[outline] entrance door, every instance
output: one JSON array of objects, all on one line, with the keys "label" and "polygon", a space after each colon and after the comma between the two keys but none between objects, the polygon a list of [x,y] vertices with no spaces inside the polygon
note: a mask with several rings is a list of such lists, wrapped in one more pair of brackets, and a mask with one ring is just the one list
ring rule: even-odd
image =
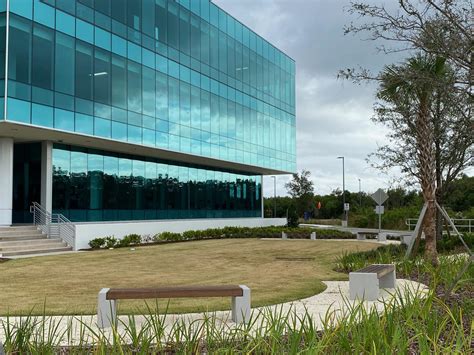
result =
[{"label": "entrance door", "polygon": [[32,202],[41,202],[41,143],[29,143],[27,144],[14,144],[13,179],[13,205],[12,222],[17,224],[32,223],[32,216],[28,210]]}]

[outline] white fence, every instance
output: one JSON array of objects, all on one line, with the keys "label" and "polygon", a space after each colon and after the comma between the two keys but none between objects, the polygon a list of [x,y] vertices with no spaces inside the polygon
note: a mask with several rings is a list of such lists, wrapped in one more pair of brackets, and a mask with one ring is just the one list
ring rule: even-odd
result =
[{"label": "white fence", "polygon": [[[474,230],[474,219],[452,219],[453,222],[459,232],[467,232],[472,233]],[[410,218],[405,220],[405,224],[407,225],[409,230],[413,230],[416,226],[417,220],[416,218]],[[451,226],[449,230],[452,230]]]}]

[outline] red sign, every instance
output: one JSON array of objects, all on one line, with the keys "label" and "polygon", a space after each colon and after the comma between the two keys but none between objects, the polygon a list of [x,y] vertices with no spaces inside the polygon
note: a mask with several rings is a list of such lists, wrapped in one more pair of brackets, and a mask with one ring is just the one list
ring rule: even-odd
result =
[{"label": "red sign", "polygon": [[317,209],[321,209],[321,203],[320,200],[317,204]]}]

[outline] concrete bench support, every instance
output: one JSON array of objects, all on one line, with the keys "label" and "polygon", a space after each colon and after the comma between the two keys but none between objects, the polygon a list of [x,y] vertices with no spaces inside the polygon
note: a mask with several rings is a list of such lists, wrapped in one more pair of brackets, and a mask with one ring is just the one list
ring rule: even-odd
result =
[{"label": "concrete bench support", "polygon": [[358,299],[362,299],[368,301],[374,301],[378,299],[380,292],[379,292],[381,288],[396,288],[396,277],[395,266],[392,264],[375,264],[377,265],[372,265],[357,271],[349,273],[349,280],[350,298],[351,300]]},{"label": "concrete bench support", "polygon": [[[139,299],[162,298],[202,297],[219,297],[232,296],[232,320],[236,323],[244,323],[249,321],[251,314],[251,289],[244,285],[237,286],[210,286],[170,287],[159,289],[115,289],[103,288],[98,295],[97,324],[99,328],[107,328],[117,324],[116,304],[118,299]],[[114,292],[113,297],[108,292]]]},{"label": "concrete bench support", "polygon": [[310,238],[312,240],[316,240],[316,232],[312,232]]},{"label": "concrete bench support", "polygon": [[282,238],[283,240],[287,240],[288,238],[287,234],[286,233],[282,231]]},{"label": "concrete bench support", "polygon": [[99,328],[104,328],[111,327],[113,323],[116,326],[116,300],[107,300],[106,296],[110,288],[102,288],[98,295],[97,322]]},{"label": "concrete bench support", "polygon": [[411,234],[408,234],[400,236],[400,240],[401,244],[410,245],[411,245],[412,241],[412,239],[415,237]]},{"label": "concrete bench support", "polygon": [[387,241],[387,233],[379,233],[377,237],[377,239],[380,243],[381,242]]},{"label": "concrete bench support", "polygon": [[250,319],[251,311],[251,293],[250,288],[244,285],[239,285],[243,291],[243,296],[232,297],[232,319],[236,324],[245,323]]},{"label": "concrete bench support", "polygon": [[366,240],[366,235],[362,233],[358,232],[357,233],[357,240]]}]

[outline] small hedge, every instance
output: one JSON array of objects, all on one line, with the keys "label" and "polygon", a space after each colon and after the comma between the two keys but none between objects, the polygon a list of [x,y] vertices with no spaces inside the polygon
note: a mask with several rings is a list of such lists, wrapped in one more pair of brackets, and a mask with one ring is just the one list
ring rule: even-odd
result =
[{"label": "small hedge", "polygon": [[[438,252],[450,252],[455,250],[464,248],[463,244],[458,236],[454,234],[449,235],[451,236],[443,235],[442,239],[437,241],[437,248]],[[461,233],[463,239],[466,244],[471,250],[474,249],[474,233]],[[392,240],[400,240],[400,236],[388,236],[387,239]],[[421,250],[422,248],[423,250],[425,241],[423,238],[420,243]]]},{"label": "small hedge", "polygon": [[113,236],[109,236],[102,238],[97,238],[93,239],[88,243],[91,249],[95,249],[108,248],[127,247],[133,245],[138,245],[142,243],[142,237],[137,234],[130,234],[125,236],[119,240]]},{"label": "small hedge", "polygon": [[258,227],[254,228],[244,227],[226,227],[212,229],[187,231],[182,233],[164,232],[157,234],[151,238],[147,235],[143,236],[132,234],[126,236],[122,239],[118,240],[111,236],[103,238],[96,238],[90,241],[89,245],[92,249],[126,247],[133,245],[166,242],[176,242],[208,239],[253,238],[281,238],[282,231],[286,233],[290,239],[309,239],[312,232],[316,232],[318,239],[354,239],[355,237],[352,233],[329,229],[317,230],[310,228],[301,228],[297,227],[293,228],[285,227]]}]

